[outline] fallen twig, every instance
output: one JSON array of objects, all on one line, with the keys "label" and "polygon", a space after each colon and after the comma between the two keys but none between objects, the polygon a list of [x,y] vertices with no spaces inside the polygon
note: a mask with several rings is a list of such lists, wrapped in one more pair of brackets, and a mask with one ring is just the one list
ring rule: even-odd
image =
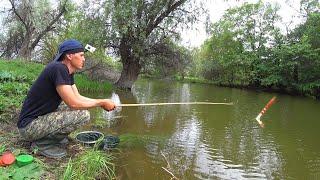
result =
[{"label": "fallen twig", "polygon": [[163,167],[161,168],[163,169],[171,175],[173,177],[170,179],[174,179],[178,180],[178,178],[171,172],[167,169]]},{"label": "fallen twig", "polygon": [[169,162],[161,150],[160,152],[161,154],[164,158],[167,163],[167,168],[163,167],[161,168],[163,169],[168,173],[171,175],[171,179],[174,179],[179,180],[179,178],[178,178],[170,171],[167,169],[171,169],[170,163]]}]

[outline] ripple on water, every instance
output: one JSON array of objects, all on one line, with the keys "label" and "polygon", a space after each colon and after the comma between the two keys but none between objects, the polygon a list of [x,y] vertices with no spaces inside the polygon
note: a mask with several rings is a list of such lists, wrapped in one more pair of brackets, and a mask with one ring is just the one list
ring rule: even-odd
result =
[{"label": "ripple on water", "polygon": [[[226,157],[219,149],[210,147],[210,145],[204,143],[199,146],[197,157],[197,161],[194,163],[198,165],[194,169],[194,176],[198,179],[268,179],[259,166],[262,164],[260,163],[252,163],[250,166],[237,163],[234,161]],[[201,142],[206,142],[205,140]]]}]

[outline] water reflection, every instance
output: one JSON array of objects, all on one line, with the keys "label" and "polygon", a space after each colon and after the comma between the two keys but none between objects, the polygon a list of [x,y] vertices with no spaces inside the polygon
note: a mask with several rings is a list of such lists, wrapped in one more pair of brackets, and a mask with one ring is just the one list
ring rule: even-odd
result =
[{"label": "water reflection", "polygon": [[170,154],[171,164],[172,162],[173,166],[179,175],[187,174],[190,169],[194,164],[194,163],[196,156],[196,151],[198,148],[200,142],[200,138],[201,130],[200,125],[196,117],[190,117],[189,122],[184,120],[185,119],[178,119],[177,122],[177,126],[180,126],[179,127],[174,134],[170,137],[167,145],[165,149],[163,150],[168,154]]},{"label": "water reflection", "polygon": [[[269,99],[276,94],[263,93],[204,85],[172,82],[172,83],[157,81],[140,81],[133,87],[133,93],[116,92],[111,95],[111,99],[119,103],[183,102],[202,101],[221,102],[232,101],[237,103],[233,106],[175,105],[170,106],[124,107],[113,113],[103,113],[103,119],[123,122],[109,127],[120,135],[128,133],[135,134],[139,136],[154,136],[142,148],[134,147],[130,149],[124,149],[129,155],[122,159],[120,163],[126,165],[124,179],[169,179],[170,175],[160,168],[168,165],[161,153],[162,151],[171,167],[172,173],[183,179],[305,179],[318,177],[320,172],[320,144],[313,139],[320,135],[318,128],[320,124],[316,119],[320,114],[320,103],[304,98],[298,98],[282,95],[277,95],[279,101],[262,117],[267,127],[261,130],[254,118]],[[115,117],[121,117],[120,121]],[[119,173],[123,172],[120,167]]]}]

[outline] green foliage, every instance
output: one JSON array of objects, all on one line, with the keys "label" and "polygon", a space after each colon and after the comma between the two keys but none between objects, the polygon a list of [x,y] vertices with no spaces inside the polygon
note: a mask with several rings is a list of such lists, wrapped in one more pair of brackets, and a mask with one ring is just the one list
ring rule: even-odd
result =
[{"label": "green foliage", "polygon": [[270,85],[281,88],[295,89],[298,93],[310,96],[316,97],[319,90],[320,68],[320,49],[313,49],[311,44],[308,42],[307,38],[303,38],[298,42],[293,44],[289,44],[281,45],[280,47],[273,50],[273,62],[265,65],[270,68],[263,78],[262,77],[262,82],[268,84],[261,84],[264,85]]},{"label": "green foliage", "polygon": [[16,109],[20,108],[25,97],[32,83],[43,68],[43,65],[32,63],[25,61],[10,61],[0,60],[0,70],[1,68],[0,77],[0,121],[8,121],[12,119],[15,115]]},{"label": "green foliage", "polygon": [[[186,0],[171,1],[171,0],[154,1],[134,0],[125,0],[121,1],[115,0],[108,0],[105,7],[105,16],[108,23],[107,37],[110,42],[109,46],[115,48],[117,53],[121,56],[121,61],[123,65],[122,75],[118,81],[117,85],[124,88],[131,88],[132,84],[137,78],[141,70],[146,71],[149,73],[151,68],[154,74],[162,75],[173,74],[170,72],[166,72],[167,68],[176,69],[167,66],[166,68],[160,67],[164,65],[172,65],[174,60],[176,59],[166,56],[176,49],[170,49],[167,43],[163,43],[166,39],[179,40],[179,34],[175,31],[185,25],[185,24],[194,22],[199,15],[204,13],[198,13],[203,9],[198,7],[194,1]],[[184,52],[180,54],[184,57]],[[157,67],[157,69],[152,69],[153,67]]]},{"label": "green foliage", "polygon": [[108,123],[109,122],[105,120],[107,119],[101,118],[96,118],[93,123],[95,127],[102,128],[103,128],[107,127]]},{"label": "green foliage", "polygon": [[268,63],[263,64],[269,69],[264,72],[264,76],[262,79],[262,85],[285,89],[292,89],[298,93],[314,97],[319,98],[320,61],[320,24],[318,23],[320,20],[320,12],[310,12],[305,23],[302,24],[295,29],[289,34],[287,43],[281,44],[275,48],[272,49],[272,54]]},{"label": "green foliage", "polygon": [[0,68],[1,70],[0,75],[0,79],[2,80],[2,76],[4,76],[3,78],[6,78],[6,76],[10,76],[10,81],[23,82],[32,83],[37,77],[42,70],[44,66],[42,64],[34,63],[28,61],[20,60],[11,60],[9,61],[0,59]]},{"label": "green foliage", "polygon": [[16,164],[16,163],[10,166],[4,168],[0,168],[0,179],[12,179],[16,180],[25,179],[40,179],[42,174],[44,173],[43,167],[38,163],[37,162],[33,162],[33,163],[20,167]]},{"label": "green foliage", "polygon": [[75,159],[74,160],[70,159],[67,166],[62,178],[67,180],[72,179],[78,179],[80,180],[93,179],[91,180],[104,178],[111,179],[115,178],[115,170],[114,165],[112,162],[113,158],[112,155],[106,153],[101,151],[98,151],[92,148],[86,151],[81,155]]},{"label": "green foliage", "polygon": [[296,42],[303,39],[301,38],[303,38],[308,41],[311,45],[312,48],[315,49],[320,48],[320,23],[319,25],[320,17],[320,11],[308,14],[306,22],[297,27],[289,36],[289,40],[293,42]]},{"label": "green foliage", "polygon": [[198,64],[198,72],[192,74],[200,74],[205,78],[213,81],[218,84],[230,86],[240,86],[260,88],[268,88],[290,92],[319,98],[320,60],[320,14],[317,7],[320,5],[313,0],[302,0],[302,10],[306,15],[306,21],[293,30],[287,37],[281,34],[279,29],[275,27],[275,23],[280,20],[277,14],[278,6],[272,6],[269,4],[263,4],[261,0],[255,4],[251,4],[245,3],[240,7],[229,9],[220,21],[212,25],[211,31],[212,35],[202,46],[200,50],[196,51],[196,64]]},{"label": "green foliage", "polygon": [[[110,67],[117,70],[121,70],[121,63],[115,60],[106,54],[106,41],[109,41],[106,39],[105,16],[102,14],[98,15],[95,13],[89,13],[92,11],[97,11],[97,9],[90,9],[97,5],[89,4],[92,2],[86,2],[85,6],[80,8],[77,5],[70,2],[67,7],[68,10],[64,17],[66,21],[65,21],[62,26],[57,27],[60,32],[58,36],[54,34],[45,38],[43,47],[41,50],[41,59],[45,64],[51,61],[55,57],[58,47],[60,43],[67,39],[76,39],[80,41],[84,45],[89,44],[97,48],[93,54],[89,52],[85,54],[86,60],[86,68],[90,68],[98,63],[100,68],[103,65]],[[101,9],[103,7],[99,7]]]},{"label": "green foliage", "polygon": [[177,74],[184,76],[187,70],[188,65],[191,63],[191,52],[186,48],[182,46],[180,46],[172,40],[168,38],[166,38],[160,43],[155,48],[155,50],[160,50],[165,53],[161,54],[155,54],[143,59],[144,63],[143,73],[147,74],[147,75],[161,78],[164,77],[171,77]]},{"label": "green foliage", "polygon": [[29,88],[29,85],[24,83],[18,82],[12,82],[8,83],[4,83],[0,85],[0,92],[4,94],[9,94],[13,96],[18,96],[22,94],[26,94]]},{"label": "green foliage", "polygon": [[233,86],[251,86],[259,82],[259,72],[255,70],[255,66],[260,63],[261,59],[267,52],[266,42],[271,43],[274,35],[278,32],[273,23],[280,18],[275,14],[278,9],[278,6],[273,7],[268,4],[264,5],[260,0],[257,4],[252,4],[244,3],[244,5],[240,7],[229,9],[220,21],[212,25],[211,31],[212,35],[202,46],[198,54],[200,56],[199,60],[201,65],[200,71],[202,72],[202,76],[206,78],[214,81],[219,84]]},{"label": "green foliage", "polygon": [[192,83],[196,83],[211,84],[215,84],[215,82],[214,81],[206,80],[208,79],[199,78],[191,76],[187,76],[183,77],[179,76],[175,76],[175,79],[179,81],[187,82]]}]

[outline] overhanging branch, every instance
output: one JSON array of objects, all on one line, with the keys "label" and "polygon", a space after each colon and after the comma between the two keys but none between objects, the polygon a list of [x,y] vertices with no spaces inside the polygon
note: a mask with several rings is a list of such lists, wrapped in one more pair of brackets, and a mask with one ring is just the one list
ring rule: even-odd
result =
[{"label": "overhanging branch", "polygon": [[146,34],[147,36],[150,35],[150,34],[153,30],[154,29],[163,21],[163,19],[169,16],[169,14],[175,10],[184,3],[187,1],[185,0],[180,0],[174,3],[173,4],[173,0],[169,0],[171,1],[168,4],[168,5],[167,9],[163,12],[153,21],[155,23],[152,23],[148,24],[148,26],[146,30]]},{"label": "overhanging branch", "polygon": [[60,18],[66,11],[66,4],[67,0],[62,6],[59,13],[57,15],[46,27],[43,31],[42,30],[33,42],[32,41],[31,47],[32,49],[37,45],[40,40],[46,33],[50,31],[54,28],[53,26]]},{"label": "overhanging branch", "polygon": [[27,30],[28,28],[29,30],[29,28],[25,21],[24,20],[20,15],[17,10],[15,6],[15,4],[14,0],[9,0],[10,4],[11,2],[12,9],[14,13],[23,24]]}]

